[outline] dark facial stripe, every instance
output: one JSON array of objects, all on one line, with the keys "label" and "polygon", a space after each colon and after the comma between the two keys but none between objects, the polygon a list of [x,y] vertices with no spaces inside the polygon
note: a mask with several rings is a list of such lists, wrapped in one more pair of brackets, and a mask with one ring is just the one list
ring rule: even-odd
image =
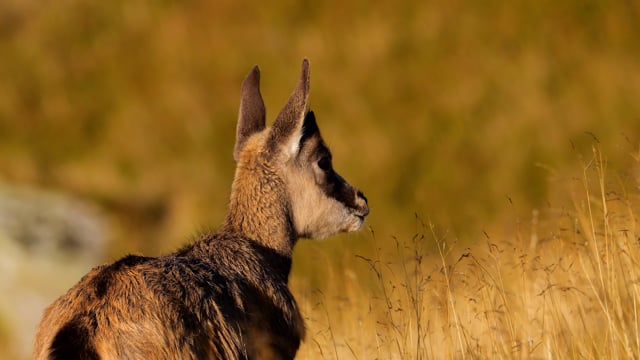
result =
[{"label": "dark facial stripe", "polygon": [[[340,202],[349,208],[358,209],[356,201],[358,190],[353,187],[349,184],[338,174],[332,168],[326,169],[322,167],[320,168],[325,171],[325,181],[320,185],[323,191],[327,196]],[[300,141],[300,148],[304,149],[306,142],[314,138],[320,139],[316,144],[311,151],[315,153],[315,157],[322,161],[322,157],[331,156],[329,150],[323,142],[313,111],[309,111],[305,116],[302,134]],[[328,166],[331,166],[330,159]]]},{"label": "dark facial stripe", "polygon": [[327,180],[322,187],[323,192],[328,196],[340,202],[346,206],[354,209],[358,207],[356,203],[356,194],[357,190],[349,184],[339,175],[335,171],[331,170],[327,175]]}]

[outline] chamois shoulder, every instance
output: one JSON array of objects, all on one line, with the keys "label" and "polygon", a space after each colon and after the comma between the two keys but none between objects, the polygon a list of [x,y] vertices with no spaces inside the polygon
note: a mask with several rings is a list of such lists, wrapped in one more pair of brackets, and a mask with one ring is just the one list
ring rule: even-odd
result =
[{"label": "chamois shoulder", "polygon": [[184,247],[171,256],[183,258],[200,259],[210,264],[225,275],[234,275],[261,274],[255,281],[276,281],[286,283],[291,267],[291,258],[282,255],[272,249],[241,235],[224,232],[203,235],[199,240]]}]

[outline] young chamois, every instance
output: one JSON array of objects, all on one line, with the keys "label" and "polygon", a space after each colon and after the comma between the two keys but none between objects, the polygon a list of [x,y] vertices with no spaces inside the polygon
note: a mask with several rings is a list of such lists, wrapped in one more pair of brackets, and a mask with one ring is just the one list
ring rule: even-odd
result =
[{"label": "young chamois", "polygon": [[320,134],[313,112],[308,110],[309,64],[305,58],[302,65],[302,73],[294,91],[270,128],[265,128],[265,109],[259,88],[259,70],[256,65],[243,81],[234,155],[237,166],[231,191],[228,214],[220,232],[202,236],[199,240],[174,253],[156,258],[130,255],[110,264],[94,268],[66,293],[45,310],[35,341],[34,359],[293,359],[305,332],[303,320],[287,284],[292,262],[292,249],[299,238],[324,238],[338,233],[359,230],[369,212],[366,198],[333,170],[331,154]]}]

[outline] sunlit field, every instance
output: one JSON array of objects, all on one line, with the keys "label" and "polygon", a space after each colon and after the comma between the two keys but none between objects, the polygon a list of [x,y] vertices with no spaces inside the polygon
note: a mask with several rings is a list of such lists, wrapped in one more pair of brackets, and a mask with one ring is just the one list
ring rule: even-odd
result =
[{"label": "sunlit field", "polygon": [[[435,232],[432,225],[416,219],[420,230],[410,239],[386,239],[394,245],[392,251],[377,250],[370,259],[351,251],[352,263],[365,262],[369,269],[369,273],[357,272],[354,266],[345,266],[341,272],[330,271],[323,289],[310,289],[300,280],[293,282],[308,318],[309,337],[301,351],[301,358],[380,359],[577,359],[634,359],[640,354],[639,310],[640,280],[640,237],[637,214],[640,207],[640,198],[621,185],[615,175],[606,171],[606,161],[598,151],[584,167],[584,172],[565,185],[575,201],[569,206],[551,207],[522,221],[514,234],[493,236],[486,233],[470,246],[458,244],[446,235]],[[384,247],[376,234],[371,232],[372,246]]]},{"label": "sunlit field", "polygon": [[554,358],[637,358],[640,351],[636,301],[639,263],[640,104],[640,1],[502,1],[338,1],[316,2],[170,1],[0,0],[0,336],[0,359],[28,359],[35,327],[43,309],[95,265],[115,260],[128,253],[156,255],[175,250],[204,231],[217,228],[224,218],[235,164],[232,155],[241,81],[252,66],[258,63],[269,123],[291,92],[304,56],[312,63],[310,103],[339,173],[366,194],[372,211],[362,231],[318,242],[301,239],[295,250],[291,285],[307,320],[308,334],[299,358],[379,359]]}]

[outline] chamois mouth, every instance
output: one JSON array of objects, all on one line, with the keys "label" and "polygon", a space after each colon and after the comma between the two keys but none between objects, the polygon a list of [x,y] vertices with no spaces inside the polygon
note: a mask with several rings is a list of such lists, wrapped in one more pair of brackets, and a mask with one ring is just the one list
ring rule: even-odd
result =
[{"label": "chamois mouth", "polygon": [[[355,220],[355,227],[350,231],[355,231],[360,230],[363,226],[365,222],[365,217],[368,216],[364,213],[355,213],[354,215],[353,213]],[[366,213],[368,214],[368,210]]]},{"label": "chamois mouth", "polygon": [[368,207],[364,208],[354,208],[352,214],[358,218],[361,222],[364,222],[366,217],[369,215],[369,211]]}]

